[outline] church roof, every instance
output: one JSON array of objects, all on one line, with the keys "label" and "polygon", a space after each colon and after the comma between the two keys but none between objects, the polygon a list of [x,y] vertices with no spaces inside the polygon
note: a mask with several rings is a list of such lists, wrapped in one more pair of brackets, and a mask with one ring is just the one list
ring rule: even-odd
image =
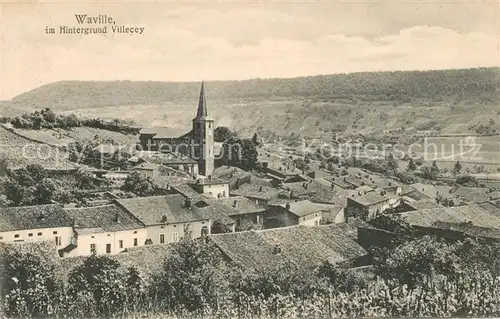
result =
[{"label": "church roof", "polygon": [[211,119],[208,114],[207,103],[206,99],[204,86],[204,82],[202,82],[200,92],[198,108],[196,118],[194,119]]}]

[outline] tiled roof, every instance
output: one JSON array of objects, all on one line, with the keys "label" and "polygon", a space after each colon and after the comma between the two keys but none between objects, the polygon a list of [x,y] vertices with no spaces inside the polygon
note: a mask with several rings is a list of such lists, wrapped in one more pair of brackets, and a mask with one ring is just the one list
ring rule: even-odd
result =
[{"label": "tiled roof", "polygon": [[250,184],[272,186],[269,182],[253,174],[236,167],[222,166],[215,169],[212,174],[212,177],[219,178],[229,181],[231,189],[235,189],[238,183],[239,187],[244,184]]},{"label": "tiled roof", "polygon": [[424,199],[422,200],[413,201],[409,202],[406,202],[406,205],[414,209],[415,210],[427,209],[434,208],[439,208],[444,206],[438,204],[433,200],[428,199]]},{"label": "tiled roof", "polygon": [[187,198],[196,198],[202,195],[197,192],[187,184],[182,184],[180,185],[171,186],[174,191],[182,195]]},{"label": "tiled roof", "polygon": [[89,232],[100,232],[96,229],[100,229],[104,232],[111,232],[141,228],[143,227],[138,221],[121,208],[112,204],[110,205],[80,208],[73,208],[65,209],[66,213],[71,217],[74,218],[75,224],[75,228],[81,230],[85,229]]},{"label": "tiled roof", "polygon": [[271,187],[262,185],[253,185],[245,184],[237,189],[229,191],[231,195],[239,196],[243,196],[247,197],[260,199],[265,200],[269,200],[277,198],[281,195],[280,194],[288,195],[286,191]]},{"label": "tiled roof", "polygon": [[500,209],[491,203],[485,203],[481,204],[477,204],[462,206],[436,208],[405,212],[400,215],[405,221],[411,225],[425,227],[431,227],[436,222],[462,223],[471,222],[475,226],[500,229]]},{"label": "tiled roof", "polygon": [[476,237],[487,238],[491,238],[500,239],[500,229],[491,228],[475,226],[470,223],[456,223],[442,222],[438,221],[438,222],[433,223],[432,227],[440,229],[444,229],[461,232],[468,235]]},{"label": "tiled roof", "polygon": [[331,210],[330,209],[336,205],[333,205],[314,203],[308,200],[305,200],[301,201],[290,203],[290,207],[289,211],[293,214],[299,217],[306,216],[314,213]]},{"label": "tiled roof", "polygon": [[253,201],[245,197],[241,196],[234,196],[236,197],[222,198],[217,200],[221,202],[225,205],[230,206],[234,208],[235,212],[230,214],[229,216],[247,214],[256,213],[265,211],[265,208],[258,205]]},{"label": "tiled roof", "polygon": [[205,215],[204,211],[196,206],[196,201],[193,200],[189,209],[185,204],[185,198],[179,194],[173,195],[157,196],[145,197],[141,197],[129,199],[120,199],[115,202],[120,206],[124,208],[146,225],[152,225],[178,223],[190,222],[210,219],[210,217]]},{"label": "tiled roof", "polygon": [[364,206],[368,206],[372,205],[389,200],[389,198],[385,196],[381,195],[376,192],[370,192],[360,196],[348,197],[352,200]]},{"label": "tiled roof", "polygon": [[153,170],[158,169],[160,165],[155,163],[145,162],[130,168],[133,170]]},{"label": "tiled roof", "polygon": [[52,204],[50,205],[27,206],[21,207],[0,208],[0,231],[9,231],[35,229],[45,228],[72,227],[72,220],[66,213],[60,205],[56,204]]},{"label": "tiled roof", "polygon": [[195,183],[192,184],[203,185],[214,185],[225,184],[229,184],[229,181],[214,177],[208,177],[207,178],[203,178],[197,179]]},{"label": "tiled roof", "polygon": [[[364,256],[368,253],[348,235],[350,226],[346,224],[336,224],[316,227],[296,226],[260,231],[249,231],[225,234],[210,235],[209,237],[231,260],[243,268],[258,269],[267,269],[276,267],[279,263],[289,262],[301,267],[313,267],[325,261],[336,263]],[[281,250],[280,254],[276,250],[277,246]]]}]

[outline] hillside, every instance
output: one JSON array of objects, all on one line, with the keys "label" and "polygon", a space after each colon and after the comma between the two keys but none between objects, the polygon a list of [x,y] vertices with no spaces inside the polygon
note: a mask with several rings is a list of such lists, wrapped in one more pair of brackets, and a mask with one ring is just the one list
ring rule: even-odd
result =
[{"label": "hillside", "polygon": [[[77,168],[77,164],[69,161],[67,153],[58,148],[23,137],[13,132],[2,126],[0,126],[0,146],[2,150],[0,153],[0,161],[5,161],[6,166],[10,168],[15,168],[31,164],[39,164],[48,169],[59,169],[63,170]],[[2,169],[0,166],[0,176]]]},{"label": "hillside", "polygon": [[[207,86],[211,100],[224,99],[246,99],[259,100],[301,98],[317,99],[327,101],[347,101],[351,103],[362,101],[383,101],[406,102],[419,100],[425,102],[448,101],[454,102],[462,101],[490,102],[499,100],[500,68],[480,68],[474,69],[427,71],[381,72],[324,75],[283,79],[256,79],[240,81],[221,81],[209,82]],[[90,108],[128,105],[151,104],[179,101],[195,101],[199,92],[199,83],[191,82],[187,83],[126,81],[95,82],[73,81],[64,81],[45,85],[15,97],[6,105],[16,109],[49,107],[56,111]]]}]

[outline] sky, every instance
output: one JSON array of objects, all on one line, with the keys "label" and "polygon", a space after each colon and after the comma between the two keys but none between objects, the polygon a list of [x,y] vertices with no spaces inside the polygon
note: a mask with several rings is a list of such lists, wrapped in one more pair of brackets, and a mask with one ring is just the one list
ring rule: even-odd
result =
[{"label": "sky", "polygon": [[[139,80],[166,81],[239,80],[253,78],[270,78],[385,70],[418,70],[500,66],[499,2],[445,1],[433,2],[417,1],[365,1],[345,2],[322,1],[278,2],[160,2],[152,3],[84,2],[37,2],[0,4],[0,25],[1,57],[0,100],[4,100],[48,83],[65,80]],[[75,14],[106,15],[113,17],[117,25],[145,27],[142,35],[118,34],[92,35],[70,34],[45,34],[46,25],[59,29],[60,25],[76,26]]]}]

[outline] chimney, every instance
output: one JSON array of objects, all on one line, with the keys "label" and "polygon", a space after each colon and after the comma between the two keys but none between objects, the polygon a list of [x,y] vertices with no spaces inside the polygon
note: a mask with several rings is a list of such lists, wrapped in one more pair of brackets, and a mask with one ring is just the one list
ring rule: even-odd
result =
[{"label": "chimney", "polygon": [[188,198],[185,199],[185,208],[186,208],[190,209],[192,205],[192,199],[188,197]]},{"label": "chimney", "polygon": [[289,211],[291,206],[290,207],[290,203],[287,203],[285,207],[287,211]]},{"label": "chimney", "polygon": [[161,219],[161,223],[166,223],[167,222],[167,218],[166,215],[163,215]]},{"label": "chimney", "polygon": [[335,187],[333,183],[331,183],[330,188],[332,190],[334,190],[334,186]]},{"label": "chimney", "polygon": [[262,192],[263,190],[263,186],[260,186],[259,188],[259,192]]},{"label": "chimney", "polygon": [[289,199],[292,199],[293,197],[293,190],[290,190],[289,195]]},{"label": "chimney", "polygon": [[208,178],[209,181],[213,180],[212,179],[212,175],[209,175]]},{"label": "chimney", "polygon": [[237,200],[235,200],[234,199],[233,204],[232,206],[236,208],[237,206]]},{"label": "chimney", "polygon": [[169,184],[167,184],[166,189],[168,191],[172,190],[171,189],[171,185]]}]

